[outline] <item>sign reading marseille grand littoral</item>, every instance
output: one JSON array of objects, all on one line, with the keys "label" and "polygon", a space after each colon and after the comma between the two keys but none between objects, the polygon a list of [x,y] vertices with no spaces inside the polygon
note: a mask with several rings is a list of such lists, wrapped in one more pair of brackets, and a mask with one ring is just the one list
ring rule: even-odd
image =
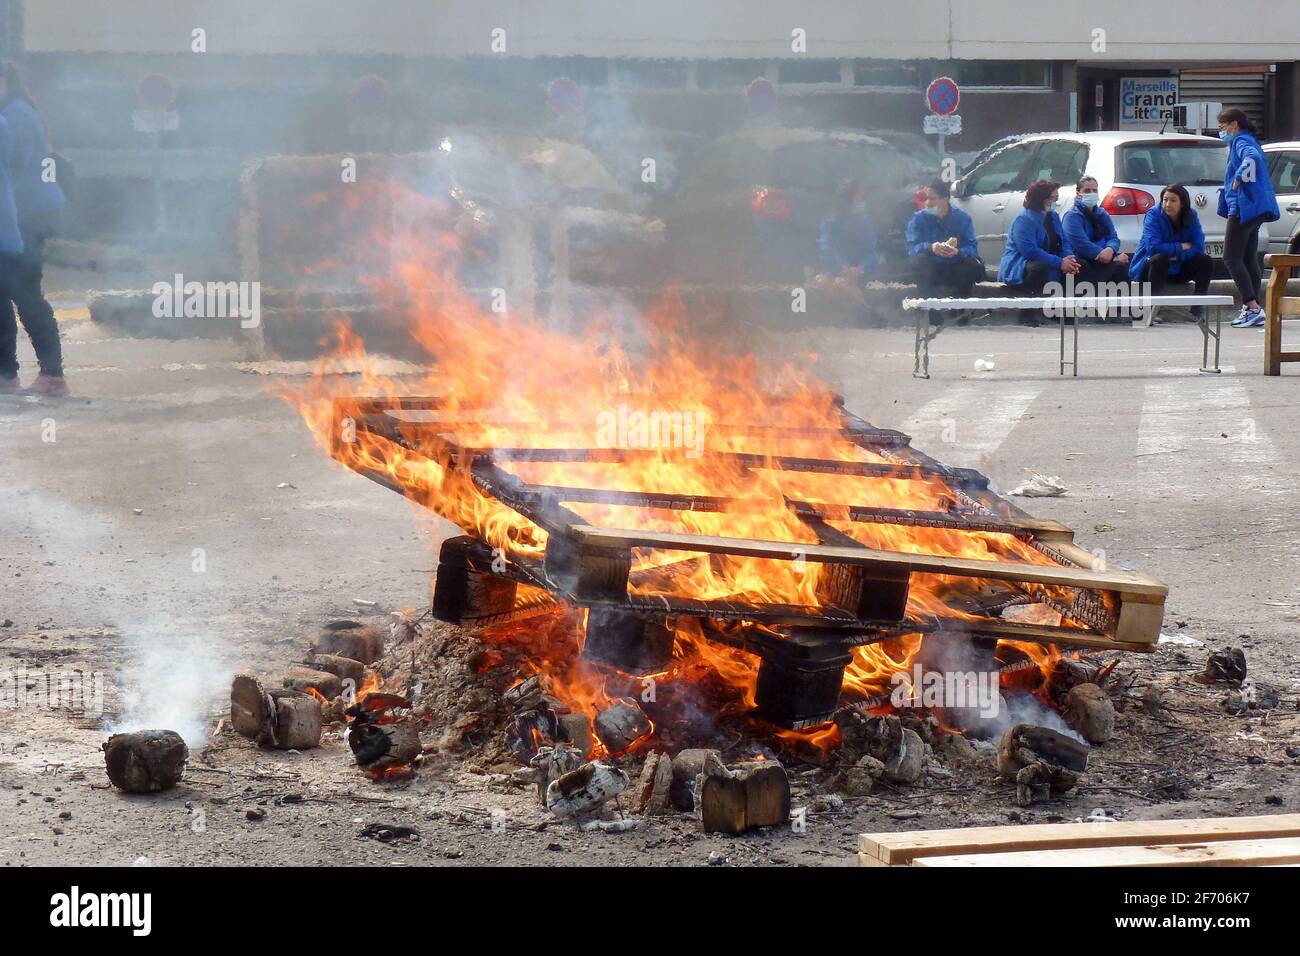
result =
[{"label": "sign reading marseille grand littoral", "polygon": [[1174,105],[1178,100],[1179,79],[1172,77],[1125,77],[1120,79],[1120,112],[1118,125],[1122,128],[1145,128],[1158,129],[1166,119],[1173,120]]}]

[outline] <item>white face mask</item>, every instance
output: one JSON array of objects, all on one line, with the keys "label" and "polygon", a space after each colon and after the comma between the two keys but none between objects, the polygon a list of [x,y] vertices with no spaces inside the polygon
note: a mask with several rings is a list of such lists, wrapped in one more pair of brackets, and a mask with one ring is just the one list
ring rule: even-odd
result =
[{"label": "white face mask", "polygon": [[1099,193],[1084,193],[1079,196],[1080,201],[1087,206],[1094,207],[1098,205],[1100,198]]}]

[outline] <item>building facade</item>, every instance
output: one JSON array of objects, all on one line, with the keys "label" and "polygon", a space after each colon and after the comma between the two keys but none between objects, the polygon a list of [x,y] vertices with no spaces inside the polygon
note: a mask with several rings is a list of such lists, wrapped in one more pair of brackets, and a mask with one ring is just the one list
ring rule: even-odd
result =
[{"label": "building facade", "polygon": [[[601,0],[384,0],[222,0],[0,0],[0,47],[23,63],[56,143],[85,176],[113,177],[121,189],[140,193],[113,215],[139,218],[140,228],[152,229],[147,180],[161,177],[174,192],[188,193],[195,178],[230,192],[242,160],[270,153],[320,153],[355,147],[357,84],[362,77],[380,77],[386,86],[387,138],[370,146],[423,149],[448,125],[542,128],[549,120],[546,86],[560,76],[574,80],[590,103],[612,108],[640,127],[703,136],[736,127],[749,117],[743,91],[758,76],[775,85],[782,124],[922,132],[925,86],[941,75],[960,84],[962,133],[947,138],[948,151],[966,154],[1010,133],[1067,129],[1160,128],[1170,103],[1194,100],[1241,106],[1257,120],[1267,138],[1300,138],[1300,7],[1263,0],[1181,0],[1172,16],[1164,7],[1121,0],[1033,7],[1014,0],[802,0],[670,0],[616,4]],[[165,153],[133,126],[137,82],[149,73],[166,75],[175,86],[179,128],[164,135]]]}]

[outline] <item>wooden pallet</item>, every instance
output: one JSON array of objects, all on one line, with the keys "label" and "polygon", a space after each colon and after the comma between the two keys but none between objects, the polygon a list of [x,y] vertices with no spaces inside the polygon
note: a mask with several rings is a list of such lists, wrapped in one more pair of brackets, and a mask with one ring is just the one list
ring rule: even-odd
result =
[{"label": "wooden pallet", "polygon": [[859,864],[865,866],[979,867],[1000,866],[1160,866],[1271,865],[1300,863],[1300,813],[1261,816],[1208,818],[1173,820],[1002,826],[865,834],[860,835]]},{"label": "wooden pallet", "polygon": [[1272,271],[1265,298],[1264,375],[1280,376],[1282,363],[1300,362],[1300,351],[1283,351],[1281,339],[1283,316],[1293,317],[1300,316],[1300,297],[1290,297],[1286,295],[1287,285],[1294,271],[1300,270],[1300,255],[1282,254],[1273,254],[1265,257],[1265,261]]},{"label": "wooden pallet", "polygon": [[[532,484],[508,470],[515,462],[617,463],[660,452],[617,448],[478,448],[456,443],[456,428],[501,423],[487,417],[472,422],[439,416],[440,400],[428,397],[340,399],[335,406],[336,420],[350,419],[359,433],[402,447],[407,461],[430,460],[467,473],[478,490],[510,507],[548,533],[545,557],[539,563],[513,557],[511,572],[577,606],[616,605],[642,611],[647,596],[628,593],[635,552],[645,549],[782,561],[809,561],[829,566],[820,577],[819,607],[804,608],[690,600],[658,593],[648,600],[660,613],[847,629],[864,642],[903,633],[954,628],[969,633],[1100,649],[1154,650],[1168,587],[1147,575],[1110,567],[1073,543],[1073,530],[1060,522],[1032,517],[990,491],[987,478],[972,470],[951,468],[912,448],[907,434],[874,426],[840,409],[840,428],[803,430],[753,425],[710,425],[711,432],[772,438],[831,438],[864,447],[884,461],[860,462],[709,451],[709,456],[737,469],[772,468],[795,472],[849,475],[870,480],[942,480],[952,500],[951,509],[930,511],[869,507],[847,502],[833,508],[787,499],[782,503],[816,543],[710,536],[595,526],[568,507],[583,503],[622,505],[668,512],[771,510],[773,501]],[[1027,601],[1048,601],[1066,617],[1062,626],[1030,626],[991,616],[979,620],[908,617],[908,591],[916,574],[965,578],[977,582],[998,582]],[[867,547],[830,523],[832,521],[935,527],[951,531],[1013,535],[1048,557],[1053,564],[978,560],[888,551]],[[412,483],[348,462],[363,475],[420,501]],[[341,445],[335,454],[348,461]]]}]

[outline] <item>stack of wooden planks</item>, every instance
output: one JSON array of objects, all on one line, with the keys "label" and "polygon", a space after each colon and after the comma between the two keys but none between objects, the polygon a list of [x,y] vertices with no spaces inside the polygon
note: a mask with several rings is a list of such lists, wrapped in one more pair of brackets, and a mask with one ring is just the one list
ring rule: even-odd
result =
[{"label": "stack of wooden planks", "polygon": [[1003,826],[861,834],[859,860],[861,866],[989,867],[1127,867],[1300,865],[1300,813],[1245,817]]}]

